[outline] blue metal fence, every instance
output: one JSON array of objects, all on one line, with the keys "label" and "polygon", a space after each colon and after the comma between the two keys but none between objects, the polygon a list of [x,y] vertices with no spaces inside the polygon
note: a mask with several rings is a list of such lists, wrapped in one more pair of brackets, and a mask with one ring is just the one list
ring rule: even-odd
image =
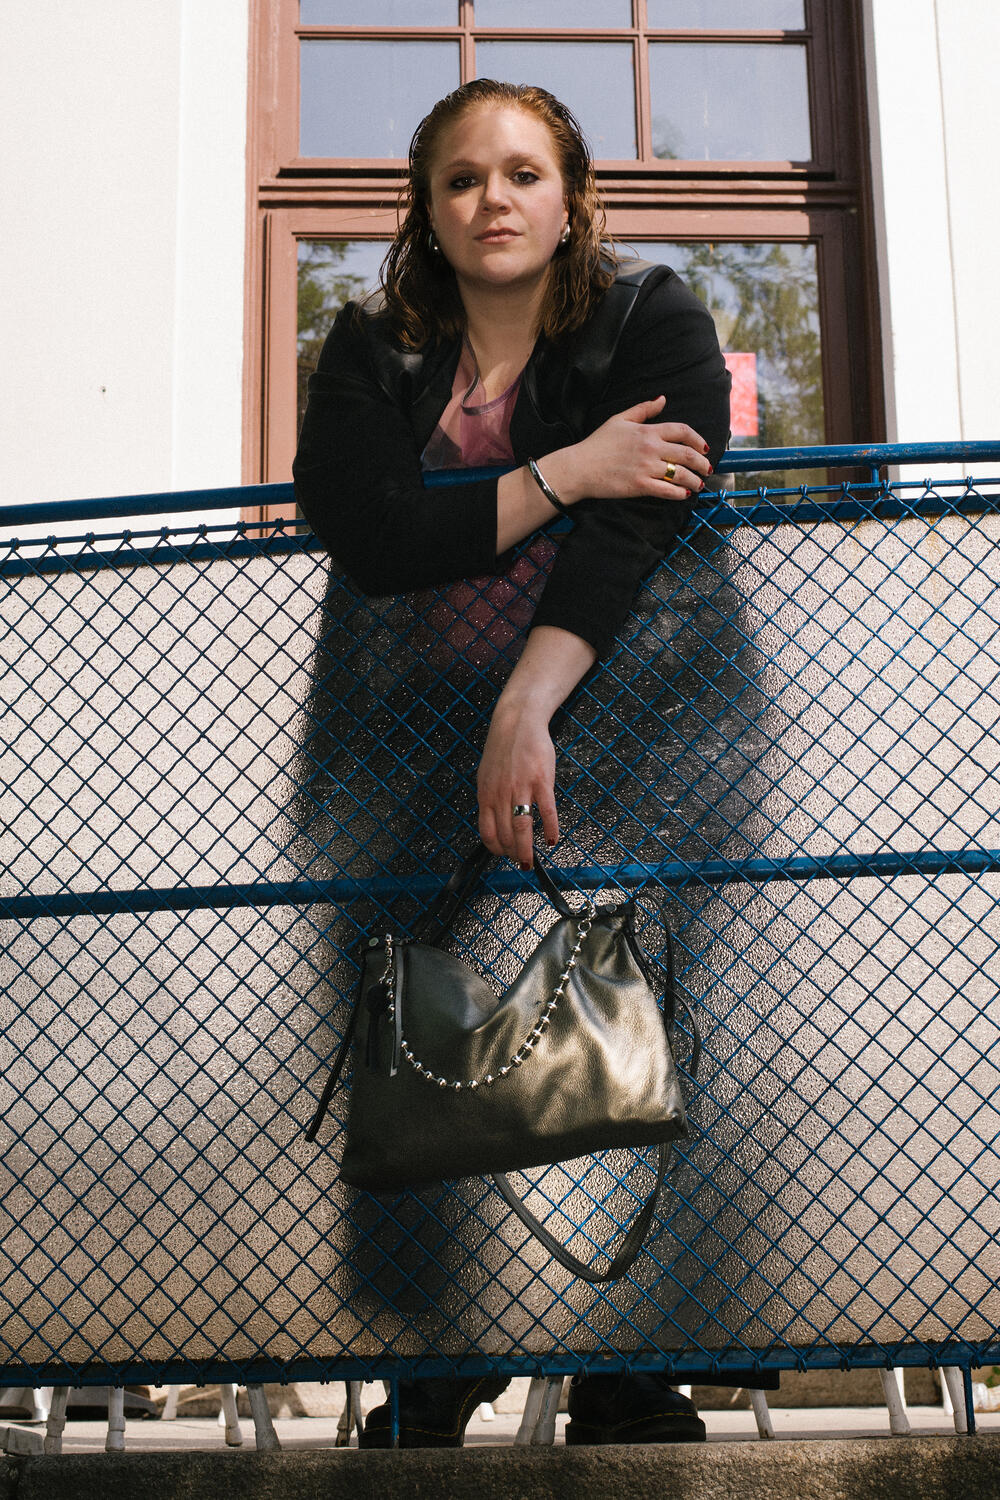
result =
[{"label": "blue metal fence", "polygon": [[[302,1137],[346,1016],[359,934],[387,920],[406,926],[438,887],[473,819],[476,754],[540,572],[530,553],[507,586],[490,579],[395,600],[361,600],[311,537],[290,526],[200,525],[6,545],[3,562],[0,1008],[0,1384],[347,1377],[497,1368],[523,1374],[620,1363],[692,1370],[998,1361],[1000,826],[1000,482],[882,480],[880,465],[1000,459],[1000,444],[730,454],[730,471],[863,466],[868,482],[750,495],[715,506],[643,588],[617,650],[559,716],[560,878],[572,889],[638,891],[653,952],[662,908],[677,935],[682,975],[706,1044],[684,1144],[645,1254],[622,1282],[593,1288],[551,1263],[486,1184],[474,1180],[379,1200],[344,1188],[336,1172],[343,1099],[321,1150]],[[526,1198],[576,1253],[596,1259],[650,1182],[642,1156],[614,1153],[524,1176]],[[455,933],[456,947],[503,984],[547,920],[529,881],[499,865]],[[217,509],[263,493],[228,491],[0,509],[0,526]],[[290,486],[268,486],[262,498],[292,503]]]}]

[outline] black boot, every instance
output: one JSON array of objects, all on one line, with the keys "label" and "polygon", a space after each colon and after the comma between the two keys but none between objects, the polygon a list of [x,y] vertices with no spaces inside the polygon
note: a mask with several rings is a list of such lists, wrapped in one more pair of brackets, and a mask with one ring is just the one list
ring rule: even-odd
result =
[{"label": "black boot", "polygon": [[[460,1379],[431,1378],[399,1383],[400,1426],[399,1448],[463,1447],[466,1423],[479,1403],[494,1401],[509,1385],[509,1377],[486,1376]],[[359,1439],[360,1448],[388,1448],[390,1444],[390,1406],[388,1401],[369,1412]]]},{"label": "black boot", "polygon": [[697,1442],[705,1440],[706,1428],[691,1401],[672,1389],[665,1376],[655,1373],[603,1374],[575,1376],[572,1381],[568,1401],[569,1420],[565,1434],[566,1445],[665,1442]]}]

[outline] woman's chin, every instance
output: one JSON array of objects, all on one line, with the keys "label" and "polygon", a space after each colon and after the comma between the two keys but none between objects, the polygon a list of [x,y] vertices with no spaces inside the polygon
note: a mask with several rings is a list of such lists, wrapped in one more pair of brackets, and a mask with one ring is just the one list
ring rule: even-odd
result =
[{"label": "woman's chin", "polygon": [[525,291],[536,289],[544,284],[549,274],[549,262],[525,264],[522,259],[492,251],[476,264],[455,271],[460,288],[499,290],[507,289]]}]

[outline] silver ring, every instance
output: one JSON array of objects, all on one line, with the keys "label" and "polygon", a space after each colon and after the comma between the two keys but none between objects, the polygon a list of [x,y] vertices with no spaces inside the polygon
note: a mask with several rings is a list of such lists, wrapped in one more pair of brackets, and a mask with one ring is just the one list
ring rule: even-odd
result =
[{"label": "silver ring", "polygon": [[512,817],[532,816],[532,804],[514,804],[512,808]]}]

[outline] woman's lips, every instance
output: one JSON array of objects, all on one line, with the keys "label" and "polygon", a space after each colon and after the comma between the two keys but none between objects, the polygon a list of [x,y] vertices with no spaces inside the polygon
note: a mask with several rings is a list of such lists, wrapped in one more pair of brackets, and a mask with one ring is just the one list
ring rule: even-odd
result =
[{"label": "woman's lips", "polygon": [[517,237],[517,231],[505,230],[494,230],[486,231],[475,238],[480,242],[483,243],[502,243]]}]

